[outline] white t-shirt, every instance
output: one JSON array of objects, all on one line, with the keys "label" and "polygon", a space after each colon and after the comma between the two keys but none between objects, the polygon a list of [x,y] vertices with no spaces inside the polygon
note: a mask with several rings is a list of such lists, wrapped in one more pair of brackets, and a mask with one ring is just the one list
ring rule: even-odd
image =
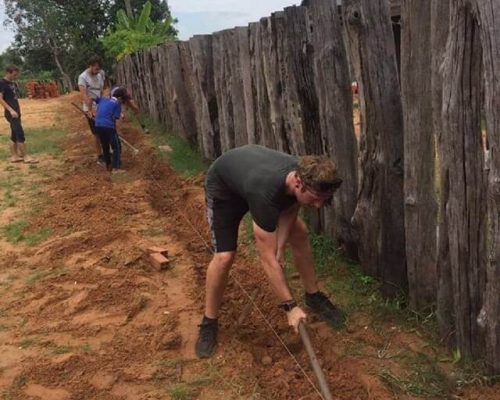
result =
[{"label": "white t-shirt", "polygon": [[[99,73],[95,75],[90,74],[89,69],[87,69],[79,75],[78,81],[78,85],[86,87],[88,97],[92,98],[94,100],[97,98],[102,96],[102,92],[104,87],[105,75],[104,71],[102,69]],[[85,103],[83,106],[84,111],[88,111],[88,107]]]}]

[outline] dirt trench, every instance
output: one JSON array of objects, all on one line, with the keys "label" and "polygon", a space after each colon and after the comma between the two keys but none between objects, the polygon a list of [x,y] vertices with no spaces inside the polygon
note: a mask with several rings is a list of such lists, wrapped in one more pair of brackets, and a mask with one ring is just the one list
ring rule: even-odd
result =
[{"label": "dirt trench", "polygon": [[[196,360],[194,353],[194,344],[203,307],[205,269],[210,257],[201,177],[183,179],[158,157],[150,138],[127,122],[121,126],[121,133],[141,151],[136,157],[124,149],[124,165],[128,173],[110,178],[95,162],[91,138],[84,120],[70,105],[76,94],[53,100],[22,102],[23,109],[31,110],[34,119],[26,118],[27,127],[64,128],[63,151],[55,156],[39,156],[41,162],[35,171],[24,165],[6,165],[3,174],[32,174],[33,191],[22,194],[20,203],[0,211],[0,222],[11,222],[18,214],[31,216],[24,235],[44,229],[51,234],[44,241],[30,246],[21,241],[11,244],[2,239],[0,246],[0,392],[4,399],[82,400],[87,399],[125,400],[168,399],[273,399],[280,400],[315,399],[319,397],[296,363],[255,310],[243,324],[236,323],[249,300],[235,281],[236,278],[249,294],[260,288],[255,302],[311,379],[315,382],[299,337],[291,333],[282,314],[276,307],[263,272],[250,248],[243,243],[226,295],[221,317],[219,350],[212,360]],[[378,370],[393,365],[388,353],[358,354],[353,348],[385,349],[386,338],[370,329],[371,317],[361,312],[351,319],[347,330],[334,331],[312,317],[308,328],[336,400],[362,400],[409,399],[414,397],[395,394],[379,379]],[[153,244],[168,248],[172,268],[161,272],[153,270],[144,256],[144,249]],[[394,327],[388,327],[395,354],[402,347],[426,348],[423,341]],[[464,392],[458,398],[499,399],[496,392],[486,388],[470,393]],[[44,199],[39,210],[30,213],[31,199]]]}]

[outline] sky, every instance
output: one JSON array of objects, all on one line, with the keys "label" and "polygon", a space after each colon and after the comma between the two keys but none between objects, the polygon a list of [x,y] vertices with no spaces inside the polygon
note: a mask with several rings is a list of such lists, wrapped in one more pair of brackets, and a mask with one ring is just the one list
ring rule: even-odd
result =
[{"label": "sky", "polygon": [[168,3],[172,13],[179,21],[177,25],[179,32],[179,38],[184,41],[196,34],[205,34],[237,26],[245,26],[249,23],[258,21],[261,17],[268,16],[273,12],[281,10],[285,7],[293,5],[299,5],[302,1],[292,0],[169,0]]},{"label": "sky", "polygon": [[4,24],[5,19],[4,6],[3,1],[0,0],[0,53],[4,51],[7,48],[14,37],[14,33],[10,29],[5,27]]},{"label": "sky", "polygon": [[[169,0],[168,3],[174,16],[179,20],[177,27],[179,31],[179,38],[184,41],[196,34],[205,34],[237,26],[245,26],[249,23],[258,21],[261,17],[269,16],[272,12],[282,10],[284,7],[301,4],[301,0]],[[14,33],[9,28],[4,26],[5,15],[3,1],[0,0],[0,53],[5,50],[13,39]]]}]

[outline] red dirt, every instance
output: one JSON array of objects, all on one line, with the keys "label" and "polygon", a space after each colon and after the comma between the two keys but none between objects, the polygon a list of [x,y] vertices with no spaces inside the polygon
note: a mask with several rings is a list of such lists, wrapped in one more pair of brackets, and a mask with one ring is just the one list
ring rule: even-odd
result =
[{"label": "red dirt", "polygon": [[[135,158],[125,150],[124,159],[127,174],[113,180],[95,163],[91,138],[84,121],[69,105],[71,97],[61,97],[65,103],[65,127],[68,133],[62,164],[65,170],[44,187],[52,200],[31,224],[30,231],[49,226],[54,234],[46,242],[33,248],[18,248],[0,262],[0,274],[13,270],[23,281],[34,272],[51,272],[32,284],[14,284],[1,298],[2,320],[9,328],[1,332],[0,387],[12,399],[76,400],[81,399],[168,399],[172,386],[183,382],[192,389],[192,399],[314,399],[318,397],[283,347],[254,310],[248,320],[239,327],[236,322],[247,301],[233,278],[227,290],[221,318],[219,349],[213,360],[202,361],[195,359],[193,347],[203,307],[205,269],[210,257],[201,178],[183,180],[166,164],[156,158],[148,138],[134,128],[123,126],[122,133],[141,151]],[[371,327],[371,316],[360,314],[353,317],[347,330],[335,332],[313,318],[308,328],[335,398],[344,400],[409,399],[413,397],[393,394],[377,376],[378,370],[394,366],[389,357],[377,357],[377,349],[383,348],[389,338],[396,348],[387,351],[396,354],[401,348],[426,347],[416,335],[407,334],[398,328],[380,335]],[[262,269],[244,246],[232,274],[250,294],[257,288],[262,288],[256,301],[272,325],[315,383],[299,337],[291,333],[281,312],[277,310]],[[155,245],[167,248],[173,269],[155,271],[145,258],[143,250]],[[500,400],[497,392],[488,388],[478,388],[458,394],[460,399]],[[352,347],[366,348],[374,354],[352,354]],[[33,342],[24,349],[18,348],[27,338]]]}]

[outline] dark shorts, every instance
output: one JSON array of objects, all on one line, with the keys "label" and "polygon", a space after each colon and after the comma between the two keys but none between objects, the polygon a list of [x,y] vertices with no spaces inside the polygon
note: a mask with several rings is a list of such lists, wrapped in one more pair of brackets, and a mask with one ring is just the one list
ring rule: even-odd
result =
[{"label": "dark shorts", "polygon": [[212,244],[214,252],[217,253],[232,251],[236,251],[237,247],[238,233],[240,223],[243,217],[248,211],[248,205],[242,199],[224,200],[213,198],[207,193],[206,200],[208,220],[212,238]]},{"label": "dark shorts", "polygon": [[11,141],[15,143],[24,143],[25,141],[25,136],[23,128],[22,129],[21,117],[17,118],[13,118],[10,114],[11,113],[5,113],[5,117],[8,122],[9,122],[11,129]]}]

